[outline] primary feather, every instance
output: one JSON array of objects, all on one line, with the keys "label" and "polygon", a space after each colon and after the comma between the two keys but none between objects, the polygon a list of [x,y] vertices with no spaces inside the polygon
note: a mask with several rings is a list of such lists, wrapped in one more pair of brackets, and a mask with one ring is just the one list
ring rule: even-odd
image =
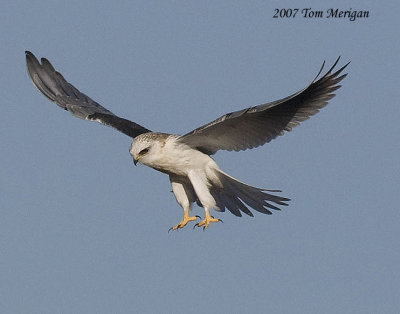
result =
[{"label": "primary feather", "polygon": [[328,103],[328,100],[335,96],[333,92],[341,86],[337,84],[348,74],[339,76],[341,72],[345,69],[348,63],[332,74],[332,72],[339,60],[339,57],[334,64],[325,75],[318,79],[317,78],[325,65],[322,66],[320,71],[317,76],[308,87],[288,97],[272,102],[229,113],[180,137],[179,141],[210,155],[215,153],[219,150],[238,151],[256,147],[264,144],[292,129],[311,116],[315,114]]},{"label": "primary feather", "polygon": [[126,119],[119,117],[93,100],[66,81],[62,75],[54,69],[50,62],[46,59],[42,57],[41,64],[31,52],[26,51],[26,58],[28,74],[36,87],[49,99],[62,108],[68,111],[76,117],[92,121],[96,121],[102,124],[112,127],[133,138],[139,135],[151,131],[138,124]]}]

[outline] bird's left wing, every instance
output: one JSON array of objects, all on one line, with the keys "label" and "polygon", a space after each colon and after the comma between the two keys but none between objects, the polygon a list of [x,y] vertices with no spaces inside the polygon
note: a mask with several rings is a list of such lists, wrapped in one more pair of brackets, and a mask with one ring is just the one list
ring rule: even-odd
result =
[{"label": "bird's left wing", "polygon": [[215,153],[219,150],[238,151],[256,147],[264,144],[292,129],[311,116],[315,114],[328,103],[328,100],[335,96],[333,92],[341,87],[338,84],[347,74],[339,76],[349,63],[348,63],[335,72],[331,73],[340,59],[340,56],[327,73],[320,78],[317,79],[323,68],[325,61],[318,74],[308,87],[288,97],[269,103],[226,114],[217,119],[186,134],[179,137],[179,141],[210,155]]},{"label": "bird's left wing", "polygon": [[102,124],[112,127],[133,138],[143,133],[151,131],[129,120],[118,117],[110,111],[105,108],[77,89],[71,84],[67,82],[61,74],[57,72],[47,59],[41,58],[41,64],[31,52],[25,51],[28,74],[36,87],[49,99],[54,102],[60,107],[68,111],[76,117],[92,121],[96,121]]}]

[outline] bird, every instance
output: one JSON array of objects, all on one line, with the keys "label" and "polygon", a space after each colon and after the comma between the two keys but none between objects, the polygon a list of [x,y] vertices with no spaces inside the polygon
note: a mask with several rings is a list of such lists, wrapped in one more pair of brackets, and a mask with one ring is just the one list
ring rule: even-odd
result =
[{"label": "bird", "polygon": [[[211,223],[222,222],[222,220],[211,215],[210,210],[223,212],[227,209],[233,214],[240,217],[243,213],[253,217],[251,209],[261,213],[270,215],[274,211],[281,210],[281,206],[288,206],[289,198],[279,196],[280,190],[258,188],[239,181],[222,170],[211,156],[220,150],[239,151],[258,147],[288,132],[305,120],[319,112],[335,96],[334,91],[341,87],[338,83],[348,75],[342,73],[350,62],[335,70],[340,59],[340,55],[329,70],[320,77],[325,65],[324,61],[317,75],[307,87],[285,98],[225,114],[213,121],[182,135],[154,132],[132,121],[119,117],[80,91],[67,81],[52,65],[46,58],[41,58],[41,63],[30,50],[25,53],[28,74],[34,84],[42,94],[75,117],[100,123],[113,128],[132,138],[132,142],[129,150],[135,166],[139,163],[168,175],[176,201],[183,210],[183,218],[167,232],[184,228],[189,222],[199,220],[192,228],[199,227],[208,228]],[[204,208],[204,218],[189,215],[194,203]]]}]

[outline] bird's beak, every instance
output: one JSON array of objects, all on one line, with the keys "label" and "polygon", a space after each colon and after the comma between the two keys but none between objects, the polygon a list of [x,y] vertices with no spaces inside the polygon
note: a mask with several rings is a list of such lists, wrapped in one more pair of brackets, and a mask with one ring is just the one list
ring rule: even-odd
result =
[{"label": "bird's beak", "polygon": [[134,158],[133,157],[133,162],[136,167],[137,165],[138,159]]}]

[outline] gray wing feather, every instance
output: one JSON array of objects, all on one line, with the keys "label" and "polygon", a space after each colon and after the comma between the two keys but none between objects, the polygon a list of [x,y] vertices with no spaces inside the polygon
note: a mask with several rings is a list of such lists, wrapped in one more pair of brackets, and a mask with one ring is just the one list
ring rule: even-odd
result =
[{"label": "gray wing feather", "polygon": [[31,52],[26,51],[26,58],[28,74],[36,87],[49,99],[54,102],[60,107],[68,111],[76,117],[92,121],[96,121],[105,125],[110,126],[131,137],[135,137],[143,133],[151,131],[131,121],[119,117],[108,110],[77,89],[71,84],[67,82],[61,74],[57,72],[47,59],[41,58],[41,64]]},{"label": "gray wing feather", "polygon": [[219,150],[238,151],[256,147],[265,144],[280,135],[283,135],[285,131],[290,131],[300,123],[316,113],[327,104],[330,99],[334,96],[333,92],[341,87],[338,84],[347,74],[339,76],[342,71],[347,67],[348,63],[334,73],[332,73],[340,58],[340,56],[325,75],[317,79],[324,66],[324,62],[318,74],[308,87],[288,97],[279,100],[238,111],[226,114],[215,120],[192,131],[178,138],[179,141],[210,155],[215,153]]}]

